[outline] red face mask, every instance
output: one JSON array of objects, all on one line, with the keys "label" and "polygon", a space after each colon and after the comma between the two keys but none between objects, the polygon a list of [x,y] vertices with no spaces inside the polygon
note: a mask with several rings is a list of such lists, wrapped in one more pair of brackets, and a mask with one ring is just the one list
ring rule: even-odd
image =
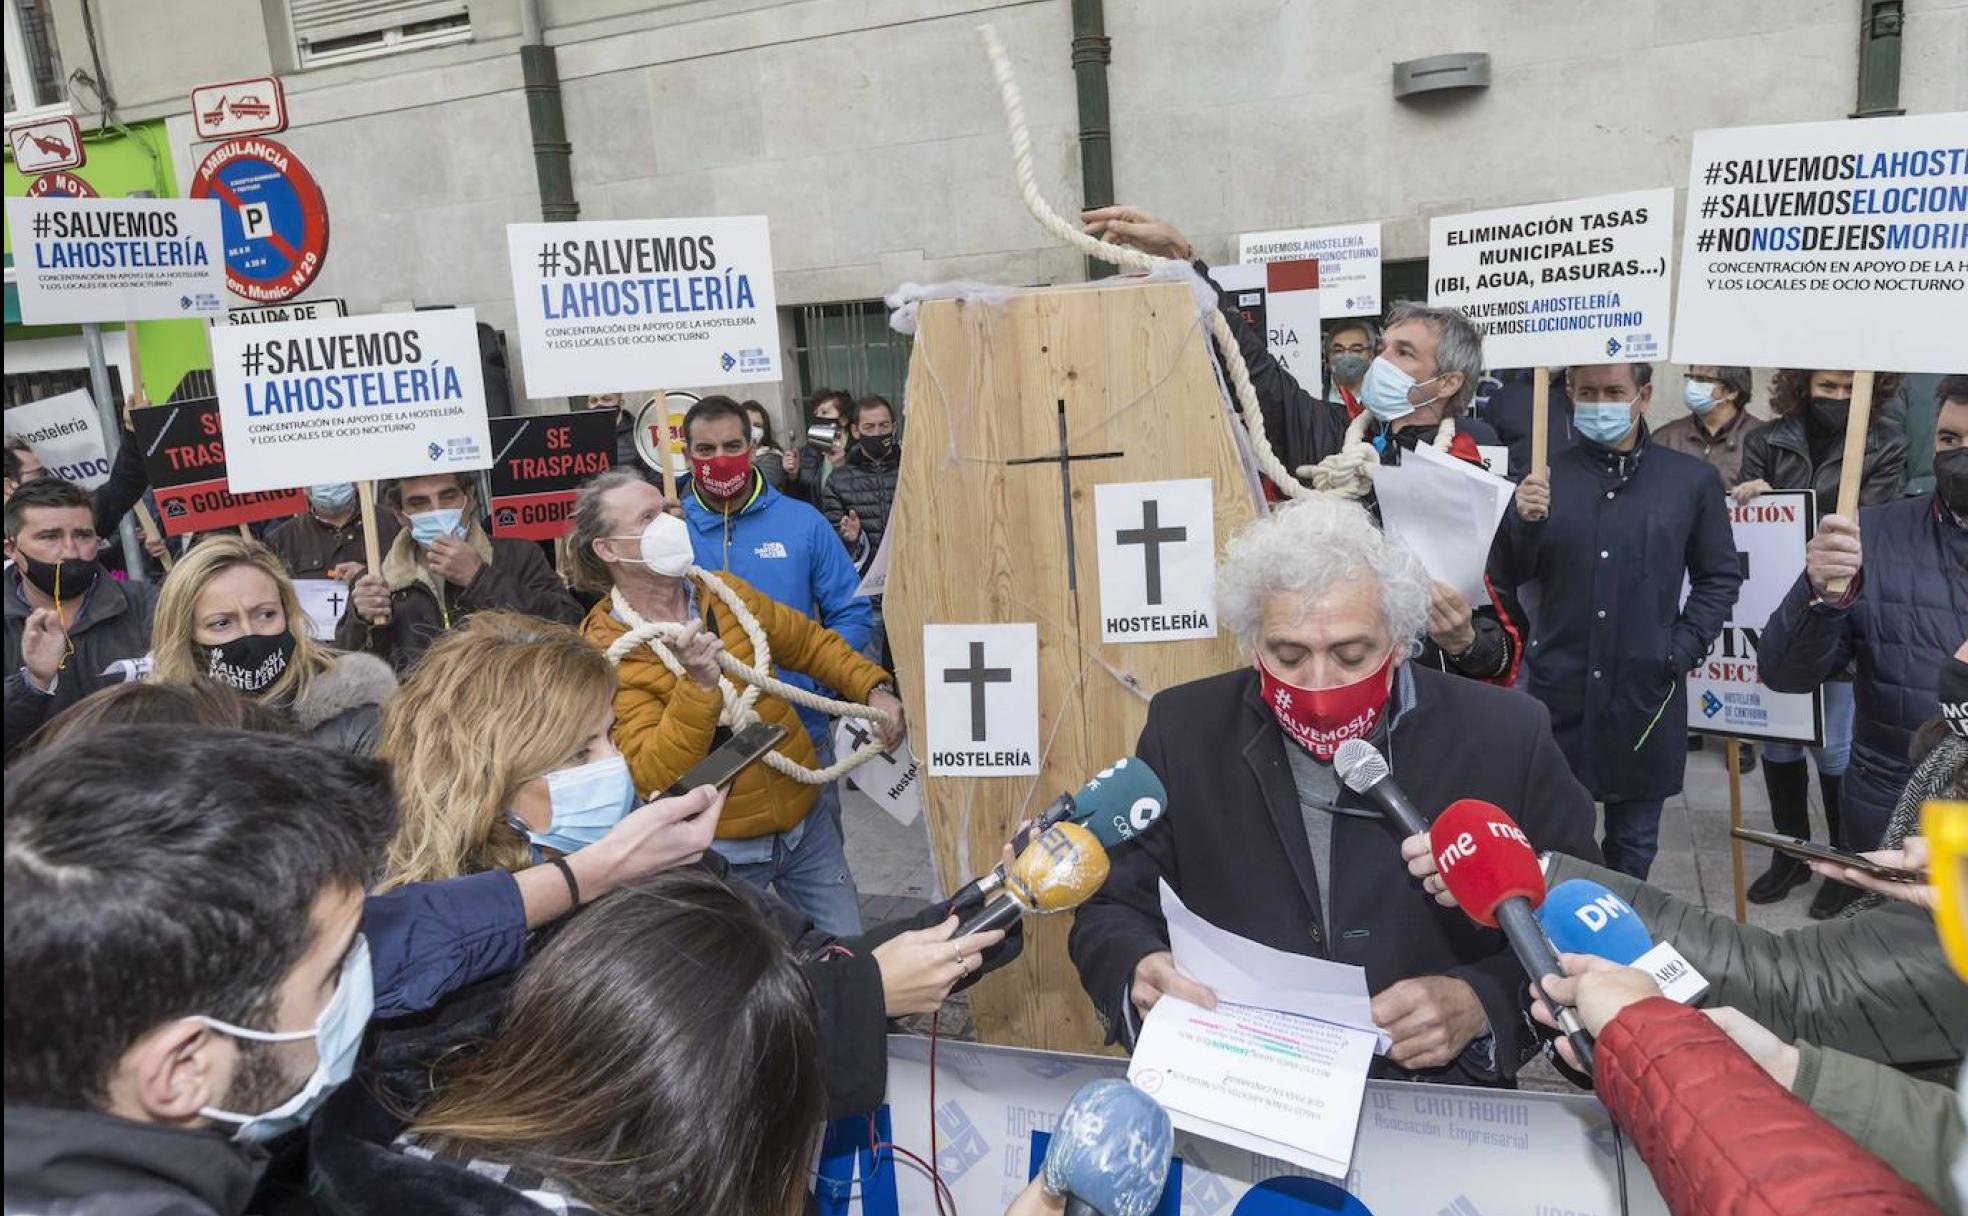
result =
[{"label": "red face mask", "polygon": [[1325,689],[1306,689],[1280,679],[1259,659],[1258,668],[1263,696],[1286,735],[1324,762],[1331,762],[1339,746],[1348,739],[1368,738],[1378,726],[1389,695],[1388,673],[1393,659],[1392,651],[1375,671],[1354,682]]},{"label": "red face mask", "polygon": [[753,467],[751,454],[721,455],[704,459],[692,459],[693,479],[709,496],[719,499],[729,499],[738,495],[748,483]]}]

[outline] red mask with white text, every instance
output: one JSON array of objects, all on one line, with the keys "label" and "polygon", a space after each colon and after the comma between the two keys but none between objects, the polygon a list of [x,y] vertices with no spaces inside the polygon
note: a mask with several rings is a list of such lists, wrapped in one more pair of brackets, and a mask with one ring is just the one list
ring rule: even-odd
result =
[{"label": "red mask with white text", "polygon": [[1379,667],[1357,681],[1325,689],[1307,689],[1285,681],[1273,674],[1260,658],[1257,665],[1264,699],[1287,736],[1323,762],[1331,763],[1339,746],[1348,739],[1368,739],[1378,726],[1389,695],[1388,673],[1394,656],[1391,651]]},{"label": "red mask with white text", "polygon": [[704,459],[694,459],[692,463],[693,476],[696,482],[709,496],[722,500],[735,498],[748,484],[753,467],[751,454],[720,455]]}]

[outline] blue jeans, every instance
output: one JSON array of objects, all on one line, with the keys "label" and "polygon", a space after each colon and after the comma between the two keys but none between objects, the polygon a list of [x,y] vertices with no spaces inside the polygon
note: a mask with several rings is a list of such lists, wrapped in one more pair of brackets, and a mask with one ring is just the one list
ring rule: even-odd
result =
[{"label": "blue jeans", "polygon": [[1808,748],[1797,744],[1769,743],[1765,745],[1765,760],[1782,763],[1800,760],[1808,749],[1821,776],[1843,776],[1848,765],[1855,722],[1854,684],[1844,681],[1828,681],[1822,686],[1825,715],[1825,746]]},{"label": "blue jeans", "polygon": [[1659,825],[1665,799],[1604,801],[1604,835],[1601,846],[1606,865],[1612,869],[1644,881],[1658,850]]},{"label": "blue jeans", "polygon": [[[718,840],[713,847],[730,864],[732,874],[762,890],[770,888],[827,933],[840,937],[855,936],[862,932],[857,889],[848,865],[839,819],[839,794],[831,783],[804,819],[787,832],[745,840]],[[832,798],[832,810],[828,810],[827,799]]]}]

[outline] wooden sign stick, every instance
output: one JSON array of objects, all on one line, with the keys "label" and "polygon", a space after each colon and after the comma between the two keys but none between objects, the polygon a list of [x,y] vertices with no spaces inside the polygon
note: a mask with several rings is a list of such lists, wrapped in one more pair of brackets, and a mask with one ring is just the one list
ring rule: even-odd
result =
[{"label": "wooden sign stick", "polygon": [[1548,409],[1550,385],[1550,376],[1548,367],[1540,366],[1534,369],[1531,432],[1531,453],[1529,473],[1533,475],[1546,472],[1548,464]]},{"label": "wooden sign stick", "polygon": [[667,390],[659,389],[655,392],[656,415],[662,429],[662,442],[658,445],[659,451],[658,472],[660,489],[666,501],[680,501],[673,474],[673,456],[672,445],[674,440],[667,410]]},{"label": "wooden sign stick", "polygon": [[[1853,373],[1852,395],[1847,413],[1843,460],[1835,513],[1844,518],[1856,522],[1858,503],[1864,468],[1864,455],[1871,411],[1875,374],[1872,370],[1858,370]],[[1831,597],[1843,596],[1849,585],[1849,580],[1837,579],[1826,585]]]},{"label": "wooden sign stick", "polygon": [[[140,529],[147,540],[161,541],[165,540],[160,531],[157,522],[146,504],[140,500],[134,504],[132,509]],[[159,559],[163,569],[168,573],[174,568],[174,559],[166,545],[161,551]]]},{"label": "wooden sign stick", "polygon": [[1745,865],[1743,842],[1739,836],[1733,835],[1733,830],[1742,827],[1742,806],[1740,741],[1730,737],[1726,742],[1726,754],[1729,793],[1734,907],[1736,923],[1746,924]]},{"label": "wooden sign stick", "polygon": [[357,481],[360,512],[364,533],[365,556],[367,564],[366,573],[381,577],[380,567],[381,563],[380,548],[378,538],[374,481]]}]

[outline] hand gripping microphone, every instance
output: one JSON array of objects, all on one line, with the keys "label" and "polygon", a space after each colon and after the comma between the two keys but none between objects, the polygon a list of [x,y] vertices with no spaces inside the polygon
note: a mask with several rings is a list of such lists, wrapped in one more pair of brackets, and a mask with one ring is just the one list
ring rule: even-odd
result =
[{"label": "hand gripping microphone", "polygon": [[1153,1098],[1122,1079],[1094,1080],[1077,1091],[1063,1111],[1051,1138],[1042,1168],[1043,1186],[1051,1196],[1066,1196],[1066,1216],[1147,1216],[1158,1206],[1168,1178],[1173,1150],[1173,1132],[1170,1117]]},{"label": "hand gripping microphone", "polygon": [[1106,880],[1110,866],[1104,849],[1088,830],[1073,823],[1059,823],[1044,832],[1013,861],[1006,874],[1003,891],[983,909],[960,923],[956,937],[1010,926],[1027,912],[1050,913],[1071,909],[1086,901]]},{"label": "hand gripping microphone", "polygon": [[[1546,896],[1540,864],[1525,835],[1502,809],[1481,800],[1461,799],[1447,807],[1429,830],[1431,847],[1442,882],[1471,919],[1486,927],[1501,928],[1530,981],[1542,991],[1542,976],[1563,974],[1532,909]],[[1574,1011],[1545,996],[1546,1002],[1556,1013],[1586,1072],[1592,1071],[1591,1043]]]},{"label": "hand gripping microphone", "polygon": [[1636,910],[1600,883],[1574,878],[1550,888],[1538,911],[1539,921],[1552,946],[1560,952],[1593,955],[1624,966],[1632,966],[1651,974],[1664,995],[1682,1004],[1691,1003],[1707,991],[1708,983],[1670,942],[1655,943]]},{"label": "hand gripping microphone", "polygon": [[1350,739],[1339,745],[1334,760],[1335,771],[1347,788],[1365,798],[1390,821],[1398,826],[1403,838],[1430,831],[1428,821],[1413,805],[1391,776],[1388,764],[1378,749],[1364,740]]},{"label": "hand gripping microphone", "polygon": [[[1139,833],[1160,818],[1166,806],[1166,790],[1155,772],[1138,758],[1123,758],[1087,781],[1076,794],[1060,796],[1011,842],[1015,853],[1023,853],[1033,835],[1042,833],[1058,822],[1073,822],[1085,827],[1108,850]],[[953,909],[967,913],[981,906],[1004,886],[1006,876],[1002,863],[955,893],[950,900]]]}]

